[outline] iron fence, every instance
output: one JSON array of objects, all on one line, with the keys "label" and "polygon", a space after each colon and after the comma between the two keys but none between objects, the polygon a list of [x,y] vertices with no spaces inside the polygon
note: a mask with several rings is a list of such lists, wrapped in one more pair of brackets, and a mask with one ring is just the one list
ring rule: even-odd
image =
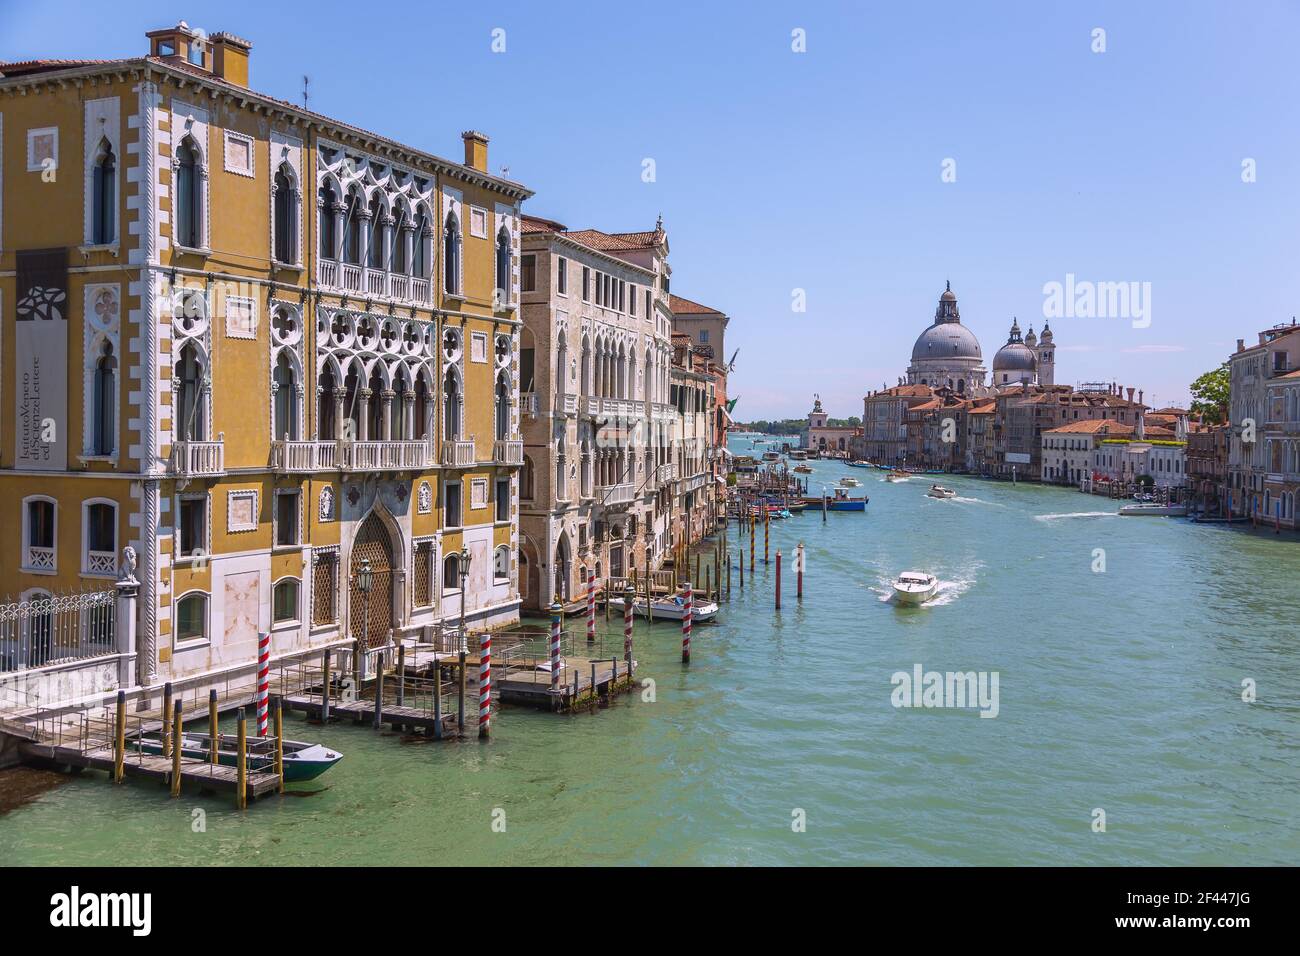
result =
[{"label": "iron fence", "polygon": [[68,594],[0,605],[0,672],[9,673],[40,668],[49,665],[116,655],[115,622],[116,593],[109,591]]}]

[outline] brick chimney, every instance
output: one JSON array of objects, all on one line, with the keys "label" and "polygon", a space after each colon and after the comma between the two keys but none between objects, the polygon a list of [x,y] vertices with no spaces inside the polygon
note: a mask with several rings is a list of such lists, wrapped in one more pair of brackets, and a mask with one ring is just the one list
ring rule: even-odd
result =
[{"label": "brick chimney", "polygon": [[204,71],[235,85],[248,88],[251,42],[227,33],[219,33],[209,36],[202,30],[190,27],[183,19],[174,26],[147,32],[146,37],[150,42],[150,55],[173,65],[182,65],[191,69]]},{"label": "brick chimney", "polygon": [[249,84],[249,69],[251,42],[222,31],[211,38],[213,58],[213,73],[235,85],[246,88]]},{"label": "brick chimney", "polygon": [[481,172],[487,172],[488,156],[487,158],[488,137],[481,132],[470,130],[462,133],[464,144],[464,164]]},{"label": "brick chimney", "polygon": [[1135,387],[1127,387],[1127,398],[1128,402],[1132,403],[1134,401]]}]

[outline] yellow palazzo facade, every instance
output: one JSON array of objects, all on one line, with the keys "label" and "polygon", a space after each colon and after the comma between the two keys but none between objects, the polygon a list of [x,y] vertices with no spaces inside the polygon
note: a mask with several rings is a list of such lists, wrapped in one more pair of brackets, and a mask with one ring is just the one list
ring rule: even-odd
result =
[{"label": "yellow palazzo facade", "polygon": [[[133,571],[140,583],[135,674],[142,685],[247,667],[256,659],[258,634],[271,634],[273,658],[364,636],[372,646],[443,622],[495,627],[518,617],[519,347],[520,204],[532,193],[487,171],[487,136],[463,133],[464,162],[449,161],[249,90],[250,43],[228,34],[203,35],[183,25],[148,33],[148,55],[108,61],[33,61],[0,65],[0,518],[10,529],[0,550],[0,592],[13,601],[112,588]],[[352,581],[363,559],[369,561],[375,585],[365,599]]]}]

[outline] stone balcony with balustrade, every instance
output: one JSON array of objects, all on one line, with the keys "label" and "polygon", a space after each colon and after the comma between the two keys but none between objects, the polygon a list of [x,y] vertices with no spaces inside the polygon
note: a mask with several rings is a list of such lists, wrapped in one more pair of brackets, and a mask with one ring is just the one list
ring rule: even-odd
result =
[{"label": "stone balcony with balustrade", "polygon": [[579,405],[579,396],[575,393],[558,393],[556,396],[556,413],[561,415],[570,416],[576,415]]},{"label": "stone balcony with balustrade", "polygon": [[493,461],[498,466],[522,466],[524,457],[523,440],[496,440],[494,444]]},{"label": "stone balcony with balustrade", "polygon": [[445,440],[442,445],[441,464],[446,467],[460,468],[473,466],[475,462],[475,444],[473,440]]},{"label": "stone balcony with balustrade", "polygon": [[429,468],[433,463],[431,443],[425,440],[359,441],[306,440],[302,441],[276,441],[271,444],[271,468],[279,474],[304,474],[323,471],[364,472],[419,470]]},{"label": "stone balcony with balustrade", "polygon": [[168,464],[168,473],[173,476],[185,478],[221,476],[224,472],[224,433],[215,441],[202,441],[184,440],[173,442]]},{"label": "stone balcony with balustrade", "polygon": [[632,481],[610,485],[596,485],[596,498],[602,504],[608,506],[628,504],[635,499],[635,487]]},{"label": "stone balcony with balustrade", "polygon": [[393,273],[329,259],[320,259],[318,278],[323,291],[350,294],[396,303],[431,306],[433,302],[431,279],[399,273]]},{"label": "stone balcony with balustrade", "polygon": [[642,403],[637,400],[590,396],[585,399],[585,414],[591,417],[628,419],[639,417]]}]

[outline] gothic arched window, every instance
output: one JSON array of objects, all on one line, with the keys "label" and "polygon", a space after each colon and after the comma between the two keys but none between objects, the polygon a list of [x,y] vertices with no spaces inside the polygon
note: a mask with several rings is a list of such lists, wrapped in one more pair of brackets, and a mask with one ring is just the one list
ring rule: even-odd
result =
[{"label": "gothic arched window", "polygon": [[321,192],[320,213],[320,257],[333,260],[337,254],[336,245],[337,237],[334,207],[337,202],[337,196],[330,183],[326,183]]},{"label": "gothic arched window", "polygon": [[510,254],[511,250],[510,235],[507,229],[503,226],[500,230],[497,237],[495,267],[496,283],[495,287],[499,292],[499,302],[503,304],[510,301]]},{"label": "gothic arched window", "polygon": [[[297,259],[297,198],[293,188],[289,164],[282,164],[275,176],[274,211],[274,249],[273,254],[276,261],[283,263],[295,263]],[[331,220],[330,234],[332,234],[332,213],[327,210],[326,218]],[[323,230],[322,235],[322,250],[324,253],[325,239]],[[333,255],[332,245],[329,249],[329,256]]]},{"label": "gothic arched window", "polygon": [[194,345],[188,342],[183,348],[174,370],[177,382],[175,433],[179,440],[201,441],[206,433],[206,426],[203,405],[203,368]]},{"label": "gothic arched window", "polygon": [[282,351],[276,362],[274,373],[275,394],[274,399],[274,423],[273,439],[278,439],[298,440],[298,423],[295,374],[287,354]]},{"label": "gothic arched window", "polygon": [[344,237],[343,258],[345,262],[354,265],[360,265],[361,224],[360,222],[361,204],[360,192],[354,189],[349,192],[344,214]]},{"label": "gothic arched window", "polygon": [[453,371],[449,370],[445,378],[444,387],[444,439],[454,441],[460,439],[460,404],[459,381]]},{"label": "gothic arched window", "polygon": [[105,342],[101,348],[101,354],[95,366],[93,382],[93,454],[103,456],[111,455],[115,449],[116,427],[115,419],[116,397],[116,362],[111,344]]},{"label": "gothic arched window", "polygon": [[177,174],[176,189],[174,204],[176,240],[180,245],[191,248],[201,247],[202,222],[201,191],[199,181],[199,156],[197,148],[192,139],[187,136],[178,147],[176,170]]},{"label": "gothic arched window", "polygon": [[444,233],[444,286],[447,293],[454,295],[460,295],[460,235],[458,221],[454,213],[450,213],[447,218]]},{"label": "gothic arched window", "polygon": [[95,165],[93,175],[92,220],[92,243],[99,245],[108,244],[114,241],[116,234],[116,170],[115,157],[108,142],[104,141],[100,148],[100,153]]}]

